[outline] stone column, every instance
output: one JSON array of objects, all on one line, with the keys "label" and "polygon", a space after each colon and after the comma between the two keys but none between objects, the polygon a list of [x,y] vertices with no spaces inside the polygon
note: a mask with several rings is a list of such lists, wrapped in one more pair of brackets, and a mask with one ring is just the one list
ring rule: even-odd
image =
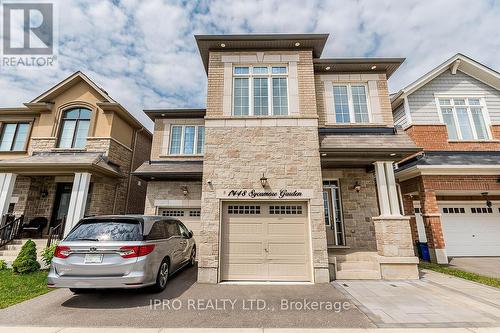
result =
[{"label": "stone column", "polygon": [[84,217],[91,176],[91,173],[75,173],[72,190],[69,203],[68,214],[66,220],[64,231],[64,236],[66,236],[76,224],[80,219]]},{"label": "stone column", "polygon": [[419,195],[423,222],[425,229],[430,255],[431,261],[441,264],[447,264],[448,260],[446,252],[445,245],[440,216],[439,209],[437,202],[435,190],[426,188],[423,178],[421,176],[419,186]]},{"label": "stone column", "polygon": [[17,175],[18,174],[10,173],[0,173],[0,217],[8,213],[8,211],[13,191]]},{"label": "stone column", "polygon": [[392,166],[392,162],[375,162],[375,172],[380,210],[380,216],[373,218],[374,223],[381,275],[385,279],[414,279],[418,278],[418,270],[416,265],[418,261],[414,254],[409,217],[401,215],[394,174]]}]

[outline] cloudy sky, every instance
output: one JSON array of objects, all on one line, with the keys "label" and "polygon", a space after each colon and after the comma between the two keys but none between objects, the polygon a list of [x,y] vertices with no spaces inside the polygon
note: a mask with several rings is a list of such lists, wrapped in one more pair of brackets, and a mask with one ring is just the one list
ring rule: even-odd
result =
[{"label": "cloudy sky", "polygon": [[340,1],[286,0],[282,1],[266,0],[239,1],[235,0],[203,0],[199,1],[135,0],[115,1],[99,0],[54,0],[58,3],[59,33],[58,68],[45,70],[0,69],[0,107],[19,106],[77,70],[84,72],[150,128],[151,124],[141,112],[143,108],[175,107],[205,107],[206,77],[195,43],[193,34],[268,33],[331,33],[322,57],[407,57],[406,62],[390,80],[390,89],[393,93],[459,51],[495,69],[500,71],[500,0],[436,0],[432,1],[394,0],[350,0]]}]

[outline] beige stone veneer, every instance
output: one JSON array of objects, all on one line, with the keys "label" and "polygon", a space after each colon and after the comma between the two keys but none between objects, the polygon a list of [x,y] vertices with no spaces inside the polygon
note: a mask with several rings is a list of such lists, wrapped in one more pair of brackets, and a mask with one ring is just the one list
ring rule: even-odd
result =
[{"label": "beige stone veneer", "polygon": [[256,127],[212,127],[207,119],[206,128],[206,142],[202,189],[202,230],[198,239],[199,253],[199,267],[198,282],[218,283],[219,251],[219,237],[221,214],[220,210],[221,202],[216,196],[216,191],[223,189],[262,189],[259,179],[264,172],[269,181],[269,189],[274,190],[285,189],[293,191],[295,189],[312,189],[312,197],[309,201],[310,209],[310,225],[314,279],[316,283],[329,282],[326,237],[323,216],[322,185],[317,126],[299,127],[282,126]]}]

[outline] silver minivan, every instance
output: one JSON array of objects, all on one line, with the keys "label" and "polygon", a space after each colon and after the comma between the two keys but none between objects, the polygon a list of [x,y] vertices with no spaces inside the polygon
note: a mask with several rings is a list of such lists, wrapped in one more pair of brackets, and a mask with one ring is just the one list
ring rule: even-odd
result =
[{"label": "silver minivan", "polygon": [[75,294],[89,289],[120,288],[139,288],[148,287],[154,291],[159,292],[165,289],[169,276],[186,266],[191,266],[195,264],[196,252],[196,245],[192,233],[182,222],[175,218],[156,216],[147,216],[117,215],[91,217],[82,219],[58,245],[53,258],[48,276],[48,286],[55,288],[70,288]]}]

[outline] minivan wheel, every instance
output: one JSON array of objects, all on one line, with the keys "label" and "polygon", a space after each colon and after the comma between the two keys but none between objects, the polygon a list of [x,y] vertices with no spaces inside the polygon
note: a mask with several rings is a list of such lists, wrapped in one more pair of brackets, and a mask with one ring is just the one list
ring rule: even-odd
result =
[{"label": "minivan wheel", "polygon": [[194,246],[193,249],[192,248],[189,264],[189,266],[192,267],[195,265],[196,255],[196,249]]},{"label": "minivan wheel", "polygon": [[168,280],[170,270],[169,269],[169,262],[167,258],[165,258],[160,265],[157,276],[155,285],[153,285],[152,290],[155,292],[160,292],[164,290],[166,288]]},{"label": "minivan wheel", "polygon": [[75,294],[79,294],[91,292],[90,291],[89,289],[75,288],[69,288],[69,290]]}]

